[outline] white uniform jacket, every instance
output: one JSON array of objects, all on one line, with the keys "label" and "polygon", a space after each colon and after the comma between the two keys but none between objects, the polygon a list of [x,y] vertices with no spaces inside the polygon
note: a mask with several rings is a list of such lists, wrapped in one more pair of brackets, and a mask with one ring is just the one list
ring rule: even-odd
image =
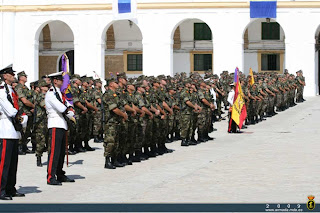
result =
[{"label": "white uniform jacket", "polygon": [[[68,101],[65,101],[65,104],[61,103],[57,98],[55,94],[55,91],[53,87],[51,87],[46,94],[45,99],[45,104],[47,113],[48,121],[48,129],[53,128],[64,128],[62,129],[68,130],[68,128],[67,123],[62,114],[66,111],[67,107],[71,106]],[[56,90],[62,100],[63,100],[62,95],[59,88],[56,88]]]},{"label": "white uniform jacket", "polygon": [[229,102],[230,106],[233,106],[234,101],[234,97],[235,93],[234,89],[233,89],[229,92],[227,101]]},{"label": "white uniform jacket", "polygon": [[[4,87],[5,83],[4,82],[0,84],[0,138],[3,139],[20,139],[22,134],[18,131],[16,131],[11,120],[11,118],[15,117],[18,111],[14,107],[9,101],[7,98],[6,88]],[[11,86],[7,84],[9,91],[9,93],[12,99],[12,94],[13,90]]]}]

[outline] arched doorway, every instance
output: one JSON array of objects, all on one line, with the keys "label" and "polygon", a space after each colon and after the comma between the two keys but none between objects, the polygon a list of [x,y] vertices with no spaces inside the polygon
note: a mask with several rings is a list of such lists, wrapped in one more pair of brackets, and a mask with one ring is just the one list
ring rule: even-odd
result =
[{"label": "arched doorway", "polygon": [[210,70],[213,71],[213,51],[212,32],[209,26],[203,21],[199,19],[186,19],[177,24],[172,33],[173,45],[172,49],[173,51],[173,74],[178,73],[185,72],[187,73],[198,72],[202,74],[206,71]]},{"label": "arched doorway", "polygon": [[272,19],[259,18],[253,21],[246,27],[243,38],[244,40],[243,50],[244,52],[244,73],[248,75],[250,67],[254,72],[272,72],[283,73],[285,68],[285,35],[283,30],[279,23]]},{"label": "arched doorway", "polygon": [[72,31],[69,26],[65,23],[61,21],[51,21],[44,25],[39,36],[39,71],[38,69],[39,74],[39,78],[45,75],[59,71],[61,66],[60,62],[62,54],[67,53],[70,63],[70,71],[72,69],[72,73],[75,71],[73,70],[74,64],[74,55],[73,51],[74,47],[74,36]]},{"label": "arched doorway", "polygon": [[137,24],[130,20],[119,20],[114,22],[109,26],[103,32],[106,43],[105,48],[105,58],[104,56],[105,64],[105,75],[106,77],[110,76],[110,73],[116,74],[118,72],[126,72],[129,77],[133,77],[141,75],[143,72],[143,55],[142,34],[140,29]]},{"label": "arched doorway", "polygon": [[[69,69],[70,75],[73,75],[74,73],[74,50],[71,50],[64,53],[65,54],[66,54],[69,60]],[[63,53],[59,58],[59,64],[57,68],[58,70],[56,71],[62,71],[62,57]]]}]

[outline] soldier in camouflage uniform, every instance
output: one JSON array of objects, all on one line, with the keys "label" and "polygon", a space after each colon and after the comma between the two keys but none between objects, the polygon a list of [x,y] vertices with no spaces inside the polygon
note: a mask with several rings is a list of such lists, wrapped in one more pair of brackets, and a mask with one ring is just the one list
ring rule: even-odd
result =
[{"label": "soldier in camouflage uniform", "polygon": [[40,80],[38,84],[38,87],[39,85],[41,91],[37,95],[35,101],[36,108],[35,110],[35,114],[34,116],[36,117],[34,126],[36,143],[37,147],[36,149],[37,165],[38,167],[42,167],[42,164],[41,159],[42,155],[45,150],[47,143],[47,117],[45,105],[45,95],[49,88],[50,84],[47,84],[45,80]]},{"label": "soldier in camouflage uniform", "polygon": [[96,79],[94,83],[95,85],[92,95],[93,99],[93,105],[99,109],[98,111],[93,114],[93,132],[94,142],[98,143],[103,142],[102,131],[101,125],[102,127],[102,110],[104,110],[101,105],[102,93],[101,86],[102,88],[102,82],[100,79]]},{"label": "soldier in camouflage uniform", "polygon": [[208,96],[209,92],[206,87],[207,85],[203,82],[200,83],[200,88],[198,91],[199,105],[202,109],[200,113],[199,114],[197,126],[198,130],[198,142],[205,142],[209,140],[213,140],[213,138],[209,137],[208,133],[209,129],[209,124],[208,126],[209,120],[206,119],[210,117],[210,114],[209,114],[211,110],[214,110],[214,105],[211,101],[210,103],[210,96]]},{"label": "soldier in camouflage uniform", "polygon": [[108,169],[114,169],[122,166],[124,166],[117,161],[118,152],[117,154],[119,143],[119,137],[121,133],[120,126],[120,122],[127,122],[128,116],[125,111],[124,106],[120,98],[119,93],[117,93],[118,86],[116,78],[110,78],[106,79],[107,84],[109,88],[103,96],[102,100],[104,103],[105,110],[108,111],[108,117],[105,125],[104,132],[105,130],[104,146],[105,168]]},{"label": "soldier in camouflage uniform", "polygon": [[85,114],[89,111],[86,107],[85,102],[80,96],[82,92],[79,88],[82,84],[80,76],[76,74],[74,74],[71,80],[72,84],[70,85],[71,87],[71,92],[75,111],[75,115],[76,123],[74,126],[70,125],[69,138],[69,150],[73,152],[85,152],[85,150],[82,146],[82,142],[80,129],[81,129],[80,123],[79,121],[81,114]]},{"label": "soldier in camouflage uniform", "polygon": [[296,81],[297,89],[296,98],[296,102],[299,103],[303,102],[304,101],[303,96],[303,88],[305,85],[304,77],[302,75],[302,71],[300,70],[295,73],[297,74]]},{"label": "soldier in camouflage uniform", "polygon": [[28,153],[34,153],[27,148],[28,137],[32,136],[31,135],[31,128],[33,119],[32,114],[32,112],[35,106],[34,106],[32,98],[33,98],[32,94],[28,88],[25,84],[27,81],[27,76],[24,71],[17,73],[19,83],[18,84],[15,89],[18,95],[19,99],[18,103],[20,111],[28,116],[28,120],[27,127],[23,130],[24,132],[23,136],[19,141],[19,155],[22,155]]},{"label": "soldier in camouflage uniform", "polygon": [[94,151],[95,149],[89,146],[90,134],[90,127],[88,129],[88,125],[90,126],[90,115],[98,111],[98,108],[94,106],[91,104],[92,100],[92,97],[90,96],[89,89],[89,83],[90,79],[88,77],[84,76],[82,78],[81,77],[82,85],[80,89],[80,102],[82,99],[82,101],[89,110],[90,108],[91,113],[80,114],[79,119],[79,129],[80,141],[84,141],[84,149],[87,151]]},{"label": "soldier in camouflage uniform", "polygon": [[197,144],[195,143],[190,141],[191,136],[192,132],[192,124],[191,126],[192,118],[192,111],[198,111],[198,108],[192,101],[189,88],[191,87],[191,81],[190,79],[186,79],[184,80],[184,84],[185,88],[182,91],[180,96],[181,108],[181,136],[182,140],[181,142],[181,146],[189,146],[190,144],[195,145]]}]

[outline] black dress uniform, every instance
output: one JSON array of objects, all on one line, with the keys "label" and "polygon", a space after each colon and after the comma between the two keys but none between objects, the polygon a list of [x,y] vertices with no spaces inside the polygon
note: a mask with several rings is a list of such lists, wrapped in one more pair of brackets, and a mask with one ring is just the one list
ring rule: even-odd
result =
[{"label": "black dress uniform", "polygon": [[[18,193],[15,187],[16,182],[16,178],[18,159],[18,142],[21,137],[20,132],[16,130],[13,124],[13,120],[18,112],[19,107],[18,104],[18,98],[11,86],[6,84],[6,82],[2,82],[0,85],[0,150],[0,200],[12,200],[12,197],[21,197],[26,195]],[[12,65],[8,66],[0,71],[0,74],[10,74],[14,75],[14,71],[12,69]],[[29,118],[25,115],[20,116],[24,119],[23,124],[26,125],[28,119]]]},{"label": "black dress uniform", "polygon": [[52,83],[53,85],[46,94],[45,98],[45,102],[48,119],[49,138],[48,142],[49,146],[48,160],[47,177],[47,184],[52,185],[62,185],[61,182],[75,182],[64,175],[66,173],[62,170],[65,156],[66,142],[67,132],[68,128],[64,113],[69,119],[72,119],[74,114],[72,111],[69,111],[65,114],[66,110],[71,106],[68,101],[65,100],[60,91],[60,88],[55,88],[53,80],[56,79],[62,80],[62,72],[49,75],[52,79]]}]

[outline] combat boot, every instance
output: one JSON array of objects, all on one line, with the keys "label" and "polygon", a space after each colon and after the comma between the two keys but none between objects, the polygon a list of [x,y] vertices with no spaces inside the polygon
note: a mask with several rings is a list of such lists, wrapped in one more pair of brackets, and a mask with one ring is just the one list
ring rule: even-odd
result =
[{"label": "combat boot", "polygon": [[26,154],[23,149],[21,144],[20,146],[19,144],[18,149],[18,154],[21,155],[26,155]]},{"label": "combat boot", "polygon": [[124,167],[125,165],[119,162],[119,156],[116,158],[111,158],[111,160],[114,166],[117,167]]},{"label": "combat boot", "polygon": [[157,151],[159,155],[163,155],[165,153],[162,146],[160,145],[162,144],[158,144],[157,147]]},{"label": "combat boot", "polygon": [[95,151],[95,149],[89,146],[88,141],[86,141],[84,142],[85,146],[86,147],[84,147],[86,151]]},{"label": "combat boot", "polygon": [[195,136],[196,135],[192,134],[191,139],[192,144],[189,145],[194,145],[194,143],[198,142],[195,140]]},{"label": "combat boot", "polygon": [[105,164],[104,168],[109,169],[115,169],[117,168],[113,165],[110,157],[106,157],[105,160]]},{"label": "combat boot", "polygon": [[130,160],[126,157],[126,154],[125,154],[123,155],[122,156],[122,161],[125,162],[126,165],[132,165],[132,161],[128,161]]},{"label": "combat boot", "polygon": [[214,138],[210,137],[208,134],[208,132],[205,132],[205,135],[206,139],[210,140],[214,140]]},{"label": "combat boot", "polygon": [[164,153],[171,153],[174,151],[172,149],[168,149],[164,143],[162,147],[162,148],[164,151]]},{"label": "combat boot", "polygon": [[129,154],[129,160],[131,160],[133,162],[141,162],[140,158],[136,156],[133,155],[133,153],[131,154]]},{"label": "combat boot", "polygon": [[189,144],[186,139],[182,139],[181,144],[181,146],[189,146]]},{"label": "combat boot", "polygon": [[149,150],[147,146],[145,146],[144,149],[144,154],[148,155],[149,158],[154,157],[156,157],[156,154],[150,151]]},{"label": "combat boot", "polygon": [[157,149],[155,145],[152,145],[150,149],[151,150],[150,153],[156,157],[157,155],[158,157]]},{"label": "combat boot", "polygon": [[140,160],[141,161],[147,160],[147,158],[144,158],[146,157],[142,155],[141,149],[137,149],[135,152],[135,156],[137,156]]},{"label": "combat boot", "polygon": [[203,137],[203,133],[198,133],[198,141],[197,139],[198,144],[203,143],[201,142],[206,142]]},{"label": "combat boot", "polygon": [[33,154],[34,152],[33,151],[28,149],[27,145],[23,145],[23,149],[26,154]]},{"label": "combat boot", "polygon": [[43,166],[41,160],[41,156],[37,156],[37,165],[38,167],[42,167]]},{"label": "combat boot", "polygon": [[101,143],[101,140],[97,137],[99,136],[94,136],[94,143]]}]

